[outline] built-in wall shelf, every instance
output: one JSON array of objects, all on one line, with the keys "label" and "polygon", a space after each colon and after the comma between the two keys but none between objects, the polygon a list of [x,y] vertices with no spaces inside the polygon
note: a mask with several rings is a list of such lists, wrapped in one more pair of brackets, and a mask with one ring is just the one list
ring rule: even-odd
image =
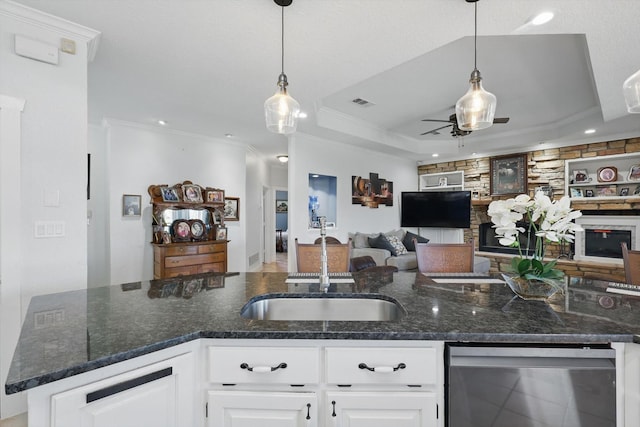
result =
[{"label": "built-in wall shelf", "polygon": [[453,171],[451,172],[445,172],[419,175],[419,191],[457,191],[464,190],[464,171]]},{"label": "built-in wall shelf", "polygon": [[633,203],[638,203],[640,196],[640,153],[627,153],[624,154],[567,160],[565,164],[565,194],[570,195],[573,205],[577,202],[586,203],[593,203],[610,201],[629,200]]}]

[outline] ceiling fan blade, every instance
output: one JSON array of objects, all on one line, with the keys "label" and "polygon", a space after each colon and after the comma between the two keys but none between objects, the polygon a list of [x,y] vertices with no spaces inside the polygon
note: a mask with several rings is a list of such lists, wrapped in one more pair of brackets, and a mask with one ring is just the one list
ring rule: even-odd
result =
[{"label": "ceiling fan blade", "polygon": [[453,125],[451,124],[447,124],[449,125],[442,126],[438,128],[425,132],[419,135],[424,135],[429,134],[438,135],[439,133],[438,131]]},{"label": "ceiling fan blade", "polygon": [[508,123],[510,119],[509,117],[504,117],[506,118],[495,118],[493,122],[494,124],[497,123]]},{"label": "ceiling fan blade", "polygon": [[420,121],[436,122],[451,123],[451,121],[449,120],[431,119],[423,119]]}]

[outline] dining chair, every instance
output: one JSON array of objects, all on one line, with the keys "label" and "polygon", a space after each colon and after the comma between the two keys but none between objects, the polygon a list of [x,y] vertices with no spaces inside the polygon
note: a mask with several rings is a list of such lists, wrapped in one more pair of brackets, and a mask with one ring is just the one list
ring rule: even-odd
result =
[{"label": "dining chair", "polygon": [[625,282],[629,284],[640,285],[640,251],[636,250],[629,250],[625,241],[621,243],[622,250],[623,260],[625,275]]},{"label": "dining chair", "polygon": [[[297,272],[314,273],[320,273],[321,269],[321,244],[299,243],[297,237],[295,240],[297,268]],[[327,243],[327,264],[329,273],[349,272],[351,251],[351,238],[347,243],[343,244],[339,243]]]},{"label": "dining chair", "polygon": [[474,272],[474,255],[475,251],[474,240],[467,243],[456,244],[452,243],[419,243],[414,240],[416,252],[418,268],[419,272],[426,273],[459,273]]}]

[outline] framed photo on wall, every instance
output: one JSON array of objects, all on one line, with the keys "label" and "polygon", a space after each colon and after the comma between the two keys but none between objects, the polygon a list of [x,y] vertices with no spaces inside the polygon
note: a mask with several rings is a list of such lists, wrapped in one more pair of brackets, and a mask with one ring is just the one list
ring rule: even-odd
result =
[{"label": "framed photo on wall", "polygon": [[527,193],[527,153],[496,157],[490,158],[490,183],[491,195],[501,195],[522,194]]},{"label": "framed photo on wall", "polygon": [[123,217],[141,217],[141,195],[127,195],[123,195],[122,214]]},{"label": "framed photo on wall", "polygon": [[288,212],[288,201],[286,200],[276,200],[276,213],[284,213]]},{"label": "framed photo on wall", "polygon": [[225,197],[224,202],[225,202],[224,211],[224,221],[239,221],[239,197]]}]

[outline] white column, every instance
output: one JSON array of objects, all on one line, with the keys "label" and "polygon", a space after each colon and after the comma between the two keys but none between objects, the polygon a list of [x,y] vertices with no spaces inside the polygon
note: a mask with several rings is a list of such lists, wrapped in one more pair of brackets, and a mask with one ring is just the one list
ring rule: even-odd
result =
[{"label": "white column", "polygon": [[6,418],[26,411],[26,398],[21,394],[6,396],[4,386],[20,331],[23,316],[21,308],[21,181],[21,115],[25,104],[24,100],[0,94],[0,262],[0,374],[2,389],[0,396],[0,418]]}]

